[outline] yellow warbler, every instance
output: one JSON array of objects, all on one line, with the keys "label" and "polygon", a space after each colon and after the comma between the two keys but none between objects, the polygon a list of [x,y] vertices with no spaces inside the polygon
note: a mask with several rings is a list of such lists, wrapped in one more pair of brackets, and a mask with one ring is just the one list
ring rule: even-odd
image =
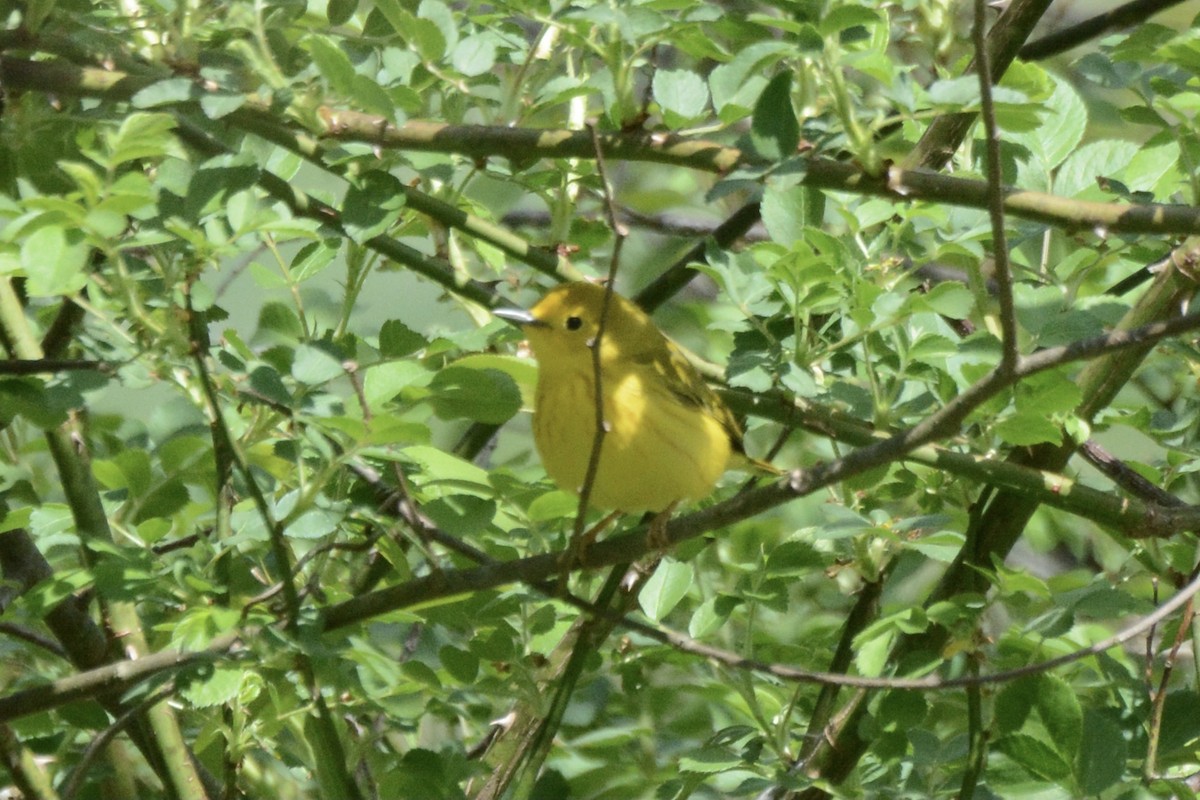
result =
[{"label": "yellow warbler", "polygon": [[[709,494],[735,454],[742,451],[742,431],[730,411],[678,349],[632,301],[613,294],[600,341],[600,380],[606,429],[590,500],[595,507],[625,512],[664,511],[680,501],[701,499]],[[596,431],[595,372],[592,345],[598,332],[606,289],[592,283],[576,282],[554,288],[530,310],[498,309],[496,315],[521,325],[539,366],[533,427],[535,441],[547,473],[563,489],[579,494],[587,471]]]}]

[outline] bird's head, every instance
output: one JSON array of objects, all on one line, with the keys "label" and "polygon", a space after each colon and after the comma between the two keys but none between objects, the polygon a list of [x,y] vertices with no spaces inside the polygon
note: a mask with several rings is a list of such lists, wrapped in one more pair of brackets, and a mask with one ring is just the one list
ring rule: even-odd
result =
[{"label": "bird's head", "polygon": [[[498,309],[496,315],[522,326],[535,356],[541,364],[591,364],[590,346],[598,333],[606,295],[605,287],[585,282],[576,282],[559,286],[549,292],[530,310]],[[629,358],[663,344],[663,337],[648,316],[631,301],[617,294],[612,294],[601,342],[601,359]]]}]

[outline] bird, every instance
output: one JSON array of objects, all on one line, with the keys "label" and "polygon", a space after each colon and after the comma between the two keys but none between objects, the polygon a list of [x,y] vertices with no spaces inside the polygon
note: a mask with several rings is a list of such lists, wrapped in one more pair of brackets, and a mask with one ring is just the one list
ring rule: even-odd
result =
[{"label": "bird", "polygon": [[[546,472],[561,489],[579,495],[584,486],[596,435],[596,380],[598,375],[603,403],[604,432],[598,464],[588,499],[593,508],[618,512],[668,514],[680,503],[705,499],[730,465],[744,456],[741,426],[727,406],[675,345],[634,302],[599,285],[581,280],[557,286],[530,309],[500,308],[492,313],[521,327],[538,366],[533,423],[534,440]],[[599,334],[598,370],[592,351]]]}]

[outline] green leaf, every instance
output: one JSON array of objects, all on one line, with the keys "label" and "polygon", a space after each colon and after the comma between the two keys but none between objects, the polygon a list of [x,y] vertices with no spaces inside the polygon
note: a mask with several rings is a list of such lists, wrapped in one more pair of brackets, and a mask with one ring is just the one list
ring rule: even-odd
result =
[{"label": "green leaf", "polygon": [[94,585],[90,571],[78,569],[56,571],[53,576],[38,583],[21,597],[29,612],[38,616],[43,616],[66,599]]},{"label": "green leaf", "polygon": [[335,91],[347,98],[353,94],[353,80],[355,76],[355,70],[349,59],[343,51],[326,36],[311,35],[306,40],[306,45],[321,74]]},{"label": "green leaf", "polygon": [[427,386],[436,374],[420,362],[413,360],[403,360],[374,365],[367,369],[363,381],[364,396],[370,408],[376,410],[382,405],[392,400],[405,390],[410,388]]},{"label": "green leaf", "polygon": [[1190,748],[1200,739],[1200,693],[1189,689],[1180,689],[1169,693],[1165,700],[1159,744],[1160,752],[1165,756]]},{"label": "green leaf", "polygon": [[378,114],[392,121],[395,112],[395,105],[390,94],[374,80],[366,76],[355,74],[351,80],[348,95],[363,111]]},{"label": "green leaf", "polygon": [[1046,417],[1075,410],[1083,399],[1079,385],[1062,371],[1052,370],[1035,375],[1021,382],[1015,394],[1015,405],[1020,413],[1029,413]]},{"label": "green leaf", "polygon": [[803,239],[807,230],[806,220],[807,214],[806,194],[810,191],[804,186],[783,187],[774,181],[768,181],[761,202],[761,218],[773,241],[788,247]]},{"label": "green leaf", "polygon": [[731,62],[717,66],[710,74],[708,80],[713,104],[724,122],[730,123],[748,114],[767,83],[764,73],[770,73],[773,65],[790,53],[790,45],[784,42],[754,42],[739,51]]},{"label": "green leaf", "polygon": [[67,418],[67,410],[53,403],[43,384],[36,379],[0,379],[0,419],[10,420],[19,415],[34,425],[41,428],[51,428],[62,423]]},{"label": "green leaf", "polygon": [[286,528],[286,534],[289,538],[311,540],[331,535],[337,531],[344,519],[344,515],[328,509],[316,508],[310,508],[291,521]]},{"label": "green leaf", "polygon": [[639,594],[638,600],[643,612],[653,620],[660,621],[672,610],[686,594],[691,586],[693,578],[693,568],[688,564],[666,557],[647,581]]},{"label": "green leaf", "polygon": [[794,154],[799,143],[800,129],[791,100],[791,71],[782,71],[769,82],[758,99],[753,112],[750,136],[751,147],[759,157],[772,161],[781,161]]},{"label": "green leaf", "polygon": [[881,699],[875,717],[884,731],[906,731],[919,726],[924,720],[929,709],[927,701],[920,693],[911,691],[889,691]]},{"label": "green leaf", "polygon": [[707,746],[683,756],[679,760],[678,769],[683,772],[714,774],[738,768],[743,765],[743,760],[738,754],[727,748],[712,746]]},{"label": "green leaf", "polygon": [[3,533],[27,527],[34,510],[33,506],[26,506],[22,508],[7,510],[2,518],[0,518],[0,533]]},{"label": "green leaf", "polygon": [[73,294],[83,289],[86,284],[84,269],[88,262],[89,248],[81,232],[77,230],[69,230],[56,226],[43,226],[30,235],[21,245],[21,263],[27,277],[27,293],[34,297],[46,297]]},{"label": "green leaf", "polygon": [[481,370],[453,365],[439,371],[430,384],[433,394],[430,400],[436,414],[443,419],[468,419],[489,424],[501,424],[516,414],[521,408],[521,394],[514,381],[506,373],[490,369]]},{"label": "green leaf", "polygon": [[451,677],[463,684],[470,684],[474,682],[478,674],[480,660],[477,655],[469,651],[445,645],[438,652],[439,660]]},{"label": "green leaf", "polygon": [[413,482],[424,488],[429,499],[463,492],[490,499],[494,494],[486,471],[471,463],[435,447],[424,445],[415,445],[400,450],[401,457],[416,464],[420,469],[412,475]]},{"label": "green leaf", "polygon": [[379,342],[380,354],[385,358],[402,358],[428,345],[426,339],[419,333],[413,330],[400,320],[392,319],[387,321],[382,325],[379,335]]},{"label": "green leaf", "polygon": [[331,26],[339,26],[348,22],[353,16],[357,10],[358,6],[358,0],[329,0],[326,7],[326,17]]},{"label": "green leaf", "polygon": [[191,79],[179,77],[167,79],[156,82],[136,93],[130,101],[134,108],[148,108],[163,105],[171,105],[193,101],[202,96],[202,92]]},{"label": "green leaf", "polygon": [[424,504],[422,511],[432,519],[440,529],[454,536],[465,538],[476,535],[487,529],[495,516],[497,508],[494,500],[467,495],[447,495]]},{"label": "green leaf", "polygon": [[934,312],[952,319],[967,319],[974,307],[974,296],[968,288],[959,283],[948,281],[935,285],[918,300]]},{"label": "green leaf", "polygon": [[454,48],[458,41],[459,26],[452,11],[448,5],[440,0],[421,0],[417,10],[418,18],[432,22],[436,29],[440,33],[442,42],[441,49],[437,56],[438,59],[447,50]]},{"label": "green leaf", "polygon": [[1097,187],[1097,179],[1115,175],[1125,168],[1139,151],[1139,145],[1125,140],[1102,140],[1085,144],[1074,151],[1064,160],[1055,177],[1054,192],[1065,197],[1091,196],[1098,198],[1103,195]]},{"label": "green leaf", "polygon": [[130,161],[145,159],[157,159],[169,154],[175,143],[172,132],[176,126],[175,118],[169,114],[137,112],[129,115],[125,118],[117,132],[108,138],[109,157],[108,166],[114,167]]},{"label": "green leaf", "polygon": [[672,70],[660,69],[655,72],[652,84],[653,95],[666,116],[667,124],[674,126],[681,125],[700,117],[708,106],[709,94],[707,86],[701,77],[691,70]]},{"label": "green leaf", "polygon": [[794,539],[782,542],[771,549],[764,570],[765,574],[778,577],[798,577],[812,574],[814,570],[822,570],[825,566],[825,562],[818,550],[806,541]]},{"label": "green leaf", "polygon": [[190,499],[189,493],[183,481],[178,478],[171,478],[157,486],[140,500],[134,520],[137,524],[155,517],[167,519],[171,518],[186,506]]},{"label": "green leaf", "polygon": [[395,223],[405,205],[404,188],[397,178],[388,173],[377,171],[372,171],[363,175],[359,181],[351,185],[343,204],[342,220],[347,232],[355,242],[361,243],[385,232]]},{"label": "green leaf", "polygon": [[965,539],[964,535],[956,531],[940,531],[905,543],[906,548],[916,551],[929,558],[945,563],[952,563],[962,550]]},{"label": "green leaf", "polygon": [[1039,676],[1036,694],[1036,706],[1039,716],[1050,735],[1050,739],[1056,749],[1069,761],[1073,762],[1078,752],[1083,733],[1083,714],[1075,689],[1063,679],[1050,674]]},{"label": "green leaf", "polygon": [[1024,137],[1016,138],[1039,154],[1046,169],[1056,168],[1079,146],[1087,127],[1089,117],[1086,105],[1069,81],[1054,77],[1055,90],[1046,103],[1050,112],[1036,129]]},{"label": "green leaf", "polygon": [[729,595],[718,595],[703,602],[694,612],[690,621],[688,631],[690,636],[697,639],[702,639],[720,628],[728,619],[733,610],[742,603],[742,599]]},{"label": "green leaf", "polygon": [[345,375],[345,368],[341,360],[324,347],[305,343],[296,348],[291,369],[292,376],[299,382],[310,385],[318,385]]},{"label": "green leaf", "polygon": [[851,28],[876,25],[882,22],[880,14],[876,11],[864,5],[848,4],[841,4],[834,7],[820,16],[819,29],[822,35],[827,36],[839,34]]},{"label": "green leaf", "polygon": [[1022,446],[1060,442],[1062,438],[1062,432],[1054,422],[1037,413],[1017,413],[1008,416],[995,424],[993,431],[1001,440],[1011,445]]},{"label": "green leaf", "polygon": [[[1035,761],[1042,759],[1041,747],[1052,748],[1063,764],[1074,763],[1083,734],[1083,714],[1074,689],[1062,679],[1047,674],[1018,680],[1004,687],[997,695],[994,718],[998,732],[1016,735],[1019,731],[1036,729],[1028,727],[1034,710],[1047,735],[1047,744],[1036,747],[1024,741],[1017,741],[1022,752],[1028,752]],[[1036,774],[1047,776],[1052,774],[1032,770]],[[1033,740],[1032,735],[1023,738]]]},{"label": "green leaf", "polygon": [[995,742],[996,747],[1032,775],[1052,781],[1060,781],[1070,776],[1072,771],[1067,761],[1046,743],[1032,736],[1016,733],[1002,737]]},{"label": "green leaf", "polygon": [[1083,717],[1083,736],[1075,766],[1076,779],[1083,794],[1097,796],[1124,777],[1129,748],[1122,729],[1106,710],[1088,709]]},{"label": "green leaf", "polygon": [[190,682],[180,693],[195,708],[205,708],[217,706],[233,701],[239,694],[244,677],[244,670],[216,666],[203,680]]},{"label": "green leaf", "polygon": [[455,46],[451,56],[451,64],[462,74],[469,77],[482,75],[492,70],[496,62],[497,51],[495,39],[491,34],[483,33],[470,35],[464,38]]}]

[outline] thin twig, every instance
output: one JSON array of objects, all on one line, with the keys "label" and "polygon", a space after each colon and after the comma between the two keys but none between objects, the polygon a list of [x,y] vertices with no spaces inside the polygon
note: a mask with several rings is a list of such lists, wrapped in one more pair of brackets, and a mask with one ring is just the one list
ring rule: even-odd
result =
[{"label": "thin twig", "polygon": [[[966,687],[969,749],[967,759],[967,766],[963,773],[959,795],[959,800],[972,800],[986,762],[987,750],[985,745],[986,731],[983,725],[981,687],[977,685]],[[973,653],[969,660],[971,675],[978,675],[978,661]]]},{"label": "thin twig", "polygon": [[1085,460],[1111,480],[1115,484],[1131,494],[1145,501],[1155,503],[1164,507],[1182,507],[1186,504],[1178,497],[1154,484],[1109,452],[1096,441],[1089,439],[1080,445],[1079,453]]},{"label": "thin twig", "polygon": [[627,229],[618,219],[605,167],[605,162],[596,124],[588,124],[592,136],[597,170],[603,190],[608,218],[614,234],[613,246],[605,288],[605,292],[596,334],[590,344],[594,382],[593,393],[596,426],[584,481],[580,491],[578,512],[575,519],[574,538],[578,541],[583,536],[589,500],[599,466],[603,441],[607,432],[608,424],[605,418],[605,410],[602,369],[602,339],[606,329],[622,247],[628,233]]},{"label": "thin twig", "polygon": [[93,738],[72,768],[69,776],[60,793],[61,800],[72,800],[80,791],[90,765],[102,752],[104,748],[142,714],[158,703],[165,700],[177,691],[173,680],[126,710],[98,735]]},{"label": "thin twig", "polygon": [[72,371],[93,371],[112,374],[115,370],[115,366],[108,362],[79,359],[0,359],[0,375],[26,375]]},{"label": "thin twig", "polygon": [[1005,226],[999,136],[992,93],[992,72],[986,34],[986,0],[975,0],[973,32],[981,98],[981,113],[985,135],[986,173],[988,188],[988,209],[993,235],[992,253],[994,264],[994,275],[999,308],[1002,348],[1002,357],[999,367],[1000,373],[1008,373],[1015,368],[1019,356],[1011,270]]},{"label": "thin twig", "polygon": [[68,653],[58,642],[35,631],[20,625],[8,622],[0,622],[0,634],[6,634],[14,638],[20,639],[43,649],[57,656],[65,659],[69,657]]},{"label": "thin twig", "polygon": [[1027,43],[1019,51],[1020,58],[1027,61],[1041,60],[1069,50],[1116,28],[1128,27],[1144,21],[1161,11],[1184,2],[1184,0],[1135,0]]},{"label": "thin twig", "polygon": [[[1153,695],[1147,735],[1147,750],[1144,762],[1144,774],[1147,779],[1153,779],[1156,775],[1156,765],[1168,685],[1179,651],[1188,635],[1195,614],[1194,601],[1189,601],[1179,622],[1174,642],[1163,663],[1163,668],[1156,691]],[[1153,648],[1153,634],[1147,637],[1147,648]],[[1192,579],[1200,574],[1200,566],[1192,574]],[[1147,660],[1148,667],[1152,664],[1152,660]]]},{"label": "thin twig", "polygon": [[204,324],[192,305],[191,291],[184,292],[191,327],[192,355],[201,389],[208,408],[217,450],[226,454],[236,466],[242,477],[268,532],[272,552],[280,578],[287,614],[284,628],[294,633],[298,624],[301,610],[298,591],[295,585],[291,553],[286,541],[284,530],[275,516],[256,478],[236,444],[223,416],[222,406],[208,369],[206,351],[199,345],[204,339],[199,328]]},{"label": "thin twig", "polygon": [[1164,605],[1110,637],[1096,643],[1048,660],[1008,670],[949,678],[930,677],[910,679],[889,677],[876,678],[798,669],[787,665],[765,662],[701,643],[683,634],[632,620],[628,620],[628,627],[652,639],[681,651],[708,659],[727,667],[753,670],[787,681],[833,685],[880,690],[947,690],[1004,683],[1050,671],[1067,664],[1098,655],[1144,634],[1183,606],[1187,605],[1200,590],[1200,574],[1194,573],[1191,581]]}]

